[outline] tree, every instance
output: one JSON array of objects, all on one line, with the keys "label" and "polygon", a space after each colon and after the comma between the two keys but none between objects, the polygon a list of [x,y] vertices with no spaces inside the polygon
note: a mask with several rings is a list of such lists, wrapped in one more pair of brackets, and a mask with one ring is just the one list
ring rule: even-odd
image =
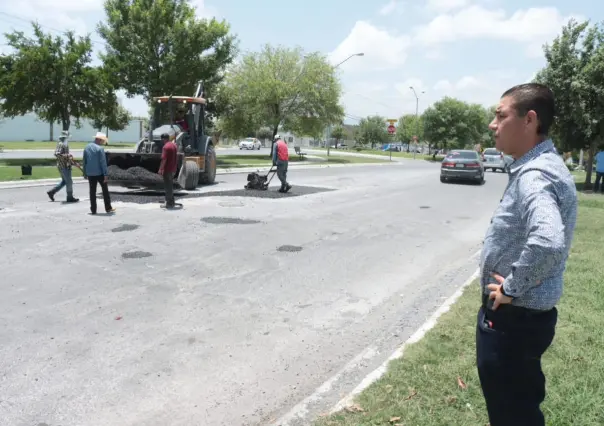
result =
[{"label": "tree", "polygon": [[424,140],[423,118],[423,114],[417,118],[415,114],[405,114],[399,118],[396,135],[398,141],[405,143],[409,143],[413,138],[413,136],[418,136],[419,140]]},{"label": "tree", "polygon": [[270,140],[270,139],[272,136],[272,130],[266,127],[263,127],[256,132],[256,136],[257,138],[265,141],[266,140]]},{"label": "tree", "polygon": [[335,145],[336,149],[337,148],[341,140],[345,139],[345,132],[343,127],[341,126],[336,126],[331,132],[331,137],[336,140]]},{"label": "tree", "polygon": [[483,107],[477,104],[471,104],[449,97],[445,97],[424,112],[423,117],[425,138],[435,145],[440,144],[445,150],[447,147],[456,148],[461,148],[469,144],[473,145],[478,142],[483,140],[488,125],[487,116]]},{"label": "tree", "polygon": [[601,95],[604,90],[604,75],[601,62],[604,56],[602,43],[603,37],[602,28],[598,25],[590,27],[588,22],[579,23],[572,19],[562,30],[561,34],[549,45],[543,46],[547,64],[538,74],[535,80],[548,86],[555,94],[557,115],[552,131],[553,135],[561,139],[558,144],[565,151],[585,149],[589,152],[585,185],[586,189],[591,187],[591,173],[597,141],[604,136],[604,121]]},{"label": "tree", "polygon": [[339,103],[341,87],[333,66],[329,64],[326,58],[318,53],[307,55],[299,48],[272,47],[266,44],[261,51],[244,55],[239,62],[229,70],[224,85],[217,94],[217,103],[222,103],[225,109],[221,121],[221,128],[232,137],[238,137],[262,127],[271,128],[273,137],[281,129],[302,135],[320,137],[327,125],[341,122],[345,113]]},{"label": "tree", "polygon": [[387,131],[386,121],[384,117],[378,116],[369,116],[371,117],[364,118],[360,120],[357,132],[357,139],[363,144],[370,144],[373,149],[376,144],[381,144],[387,142],[389,139],[389,135]]},{"label": "tree", "polygon": [[193,95],[199,81],[204,81],[204,90],[209,91],[223,79],[225,67],[232,62],[236,53],[236,39],[229,33],[230,27],[225,21],[209,20],[196,18],[194,9],[187,0],[105,0],[104,7],[108,22],[98,24],[98,32],[107,44],[107,52],[101,55],[106,67],[110,70],[116,87],[125,89],[127,96],[143,95],[148,102],[155,96],[168,95]]},{"label": "tree", "polygon": [[34,111],[42,120],[51,123],[62,123],[62,130],[69,130],[72,118],[78,127],[82,118],[94,116],[116,102],[116,96],[104,72],[99,68],[91,66],[91,42],[89,37],[76,38],[73,32],[68,32],[64,36],[54,36],[43,33],[39,25],[33,23],[33,37],[29,38],[22,32],[15,32],[5,35],[9,46],[14,49],[14,53],[0,57],[0,96],[3,114],[8,117],[20,116]]},{"label": "tree", "polygon": [[92,126],[96,129],[100,131],[105,128],[108,137],[109,133],[109,130],[114,131],[120,131],[126,128],[132,118],[128,110],[121,105],[117,103],[116,104],[104,111],[100,112],[97,116],[92,118]]}]

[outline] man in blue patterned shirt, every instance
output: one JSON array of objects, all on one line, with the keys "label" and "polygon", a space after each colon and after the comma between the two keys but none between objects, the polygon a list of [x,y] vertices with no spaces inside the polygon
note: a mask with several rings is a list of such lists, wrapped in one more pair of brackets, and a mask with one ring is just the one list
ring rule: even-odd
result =
[{"label": "man in blue patterned shirt", "polygon": [[540,406],[545,397],[545,379],[541,366],[541,358],[554,338],[557,315],[556,305],[562,295],[564,270],[573,236],[577,212],[577,196],[574,180],[547,135],[554,119],[555,107],[553,94],[547,87],[533,83],[513,87],[504,93],[496,110],[496,116],[489,127],[495,132],[496,148],[514,159],[509,171],[509,181],[500,203],[493,216],[485,238],[481,258],[481,283],[483,303],[478,316],[476,343],[478,371],[488,411],[491,426],[545,426],[545,421]]},{"label": "man in blue patterned shirt", "polygon": [[68,139],[69,135],[69,131],[63,131],[56,146],[55,155],[57,162],[57,166],[62,180],[54,188],[47,192],[48,197],[54,202],[54,195],[64,187],[66,187],[67,197],[66,202],[71,203],[79,202],[73,195],[72,166],[74,162],[73,158],[69,151]]}]

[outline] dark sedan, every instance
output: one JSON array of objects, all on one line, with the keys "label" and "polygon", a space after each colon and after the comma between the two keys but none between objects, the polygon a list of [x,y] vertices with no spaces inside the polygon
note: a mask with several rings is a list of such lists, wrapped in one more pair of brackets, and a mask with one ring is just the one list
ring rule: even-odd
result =
[{"label": "dark sedan", "polygon": [[440,182],[446,182],[452,180],[464,180],[476,182],[481,184],[484,183],[484,167],[479,154],[475,151],[471,150],[453,150],[443,160],[441,165]]}]

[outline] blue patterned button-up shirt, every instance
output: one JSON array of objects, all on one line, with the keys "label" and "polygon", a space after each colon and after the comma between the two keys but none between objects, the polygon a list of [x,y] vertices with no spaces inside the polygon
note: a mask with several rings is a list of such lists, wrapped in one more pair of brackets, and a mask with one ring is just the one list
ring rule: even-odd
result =
[{"label": "blue patterned button-up shirt", "polygon": [[485,238],[481,258],[481,286],[485,294],[489,293],[487,285],[496,281],[489,274],[496,273],[506,278],[503,287],[504,292],[514,298],[511,304],[538,310],[548,310],[555,306],[563,292],[563,275],[574,232],[577,212],[577,194],[574,180],[560,156],[556,154],[552,140],[546,140],[510,165],[509,181],[501,201],[493,216]]}]

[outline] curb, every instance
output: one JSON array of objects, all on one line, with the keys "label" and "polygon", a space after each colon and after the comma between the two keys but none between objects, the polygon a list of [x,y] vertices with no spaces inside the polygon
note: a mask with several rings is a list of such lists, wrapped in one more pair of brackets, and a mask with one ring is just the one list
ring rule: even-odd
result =
[{"label": "curb", "polygon": [[452,305],[457,301],[464,291],[479,275],[479,269],[477,269],[462,285],[453,295],[449,297],[419,329],[412,335],[379,367],[365,377],[353,391],[341,400],[330,410],[329,414],[334,414],[344,409],[353,405],[354,398],[383,376],[386,372],[391,361],[402,358],[406,347],[421,340],[427,332],[435,326],[440,316],[449,311]]},{"label": "curb", "polygon": [[[368,167],[400,165],[400,162],[394,162],[376,163],[338,164],[330,165],[319,164],[315,165],[291,165],[289,170],[307,170],[331,168],[354,167]],[[56,178],[54,179],[44,179],[32,180],[27,182],[17,181],[8,181],[0,183],[0,190],[7,189],[13,189],[28,188],[46,186],[56,183],[60,178]],[[216,173],[218,175],[240,174],[254,172],[266,172],[270,170],[270,166],[261,166],[259,167],[252,167],[228,169],[218,169]],[[80,184],[86,181],[83,177],[76,177],[72,179],[74,184]]]}]

